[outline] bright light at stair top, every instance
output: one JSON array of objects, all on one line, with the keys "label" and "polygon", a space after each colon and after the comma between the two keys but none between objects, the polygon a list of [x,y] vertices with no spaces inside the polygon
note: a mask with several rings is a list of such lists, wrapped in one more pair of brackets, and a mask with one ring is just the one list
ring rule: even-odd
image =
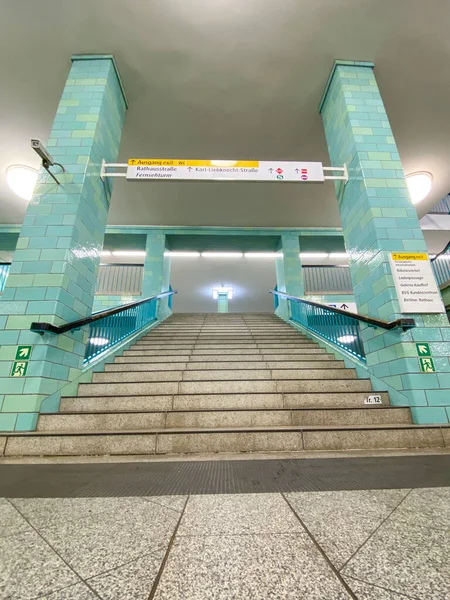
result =
[{"label": "bright light at stair top", "polygon": [[87,341],[92,345],[97,346],[101,346],[105,345],[109,343],[109,339],[105,338],[97,337],[93,337],[95,338],[91,338]]},{"label": "bright light at stair top", "polygon": [[282,257],[282,253],[270,252],[247,252],[244,254],[245,258],[271,258]]},{"label": "bright light at stair top", "polygon": [[32,196],[38,177],[38,171],[30,167],[22,165],[12,165],[7,168],[6,174],[6,178],[8,185],[12,191],[20,197],[26,200],[30,200]]},{"label": "bright light at stair top", "polygon": [[165,253],[164,251],[164,256],[175,257],[200,257],[200,252],[182,251],[166,251]]},{"label": "bright light at stair top", "polygon": [[356,336],[350,335],[343,335],[345,336],[338,337],[337,340],[338,342],[343,343],[349,343],[353,342],[356,338]]},{"label": "bright light at stair top", "polygon": [[146,252],[144,251],[124,251],[118,250],[120,251],[112,251],[112,255],[114,256],[135,257],[142,257],[146,256]]},{"label": "bright light at stair top", "polygon": [[201,255],[202,257],[213,258],[242,258],[244,253],[240,252],[202,252]]},{"label": "bright light at stair top", "polygon": [[406,175],[406,179],[411,200],[414,205],[422,201],[429,193],[431,189],[432,185],[432,177],[431,173],[427,172],[417,172]]},{"label": "bright light at stair top", "polygon": [[233,287],[229,286],[221,286],[219,287],[213,287],[212,290],[213,299],[218,299],[218,297],[219,293],[223,294],[226,293],[229,300],[230,298],[230,301],[233,297],[233,291],[234,291]]}]

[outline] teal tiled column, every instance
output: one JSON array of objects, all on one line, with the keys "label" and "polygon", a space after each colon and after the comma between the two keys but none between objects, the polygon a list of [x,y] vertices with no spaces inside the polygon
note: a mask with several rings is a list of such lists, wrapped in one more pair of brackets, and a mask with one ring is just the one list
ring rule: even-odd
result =
[{"label": "teal tiled column", "polygon": [[[164,255],[166,246],[166,234],[153,232],[147,234],[146,253],[144,268],[142,291],[142,297],[146,298],[154,296],[169,290],[170,282],[170,272],[171,262],[170,257]],[[164,298],[159,301],[158,319],[164,319],[170,315],[171,311],[168,305],[168,298]]]},{"label": "teal tiled column", "polygon": [[[57,336],[49,334],[40,335],[29,331],[31,321],[43,321],[59,325],[90,315],[92,310],[98,268],[108,214],[112,179],[102,182],[100,172],[102,160],[116,163],[126,107],[126,101],[113,56],[73,56],[72,65],[55,117],[47,146],[55,161],[64,165],[66,173],[62,174],[57,166],[52,169],[60,181],[59,187],[42,169],[24,219],[10,271],[0,303],[0,430],[31,430],[35,428],[38,414],[45,401],[47,410],[58,409],[60,388],[80,375],[88,331],[82,330]],[[32,345],[33,349],[25,377],[10,377],[18,344]]]},{"label": "teal tiled column", "polygon": [[[350,269],[356,303],[361,314],[389,321],[405,316],[415,318],[417,328],[404,332],[400,330],[389,331],[365,327],[361,328],[369,373],[377,390],[388,389],[394,404],[410,406],[416,423],[447,423],[450,419],[450,328],[445,313],[439,314],[401,315],[389,260],[390,252],[426,252],[427,250],[415,208],[411,204],[399,155],[373,71],[373,64],[348,61],[336,61],[320,106],[332,166],[348,165],[350,179],[345,187],[339,182],[336,187],[345,243],[350,257]],[[421,373],[415,342],[429,342],[437,373]]]},{"label": "teal tiled column", "polygon": [[[276,258],[276,267],[277,287],[278,291],[286,293],[293,296],[300,297],[304,297],[304,290],[301,261],[299,255],[300,251],[299,238],[298,234],[294,233],[281,234],[281,239],[279,251],[279,257]],[[275,313],[285,320],[289,318],[288,302],[284,298],[279,298],[279,303]]]}]

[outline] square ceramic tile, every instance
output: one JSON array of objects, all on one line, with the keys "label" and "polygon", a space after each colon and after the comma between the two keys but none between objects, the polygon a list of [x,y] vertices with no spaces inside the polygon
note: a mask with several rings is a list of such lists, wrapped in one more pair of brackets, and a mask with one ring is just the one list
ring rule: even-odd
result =
[{"label": "square ceramic tile", "polygon": [[383,521],[405,497],[409,490],[375,490],[371,491],[349,491],[298,493],[286,494],[287,498],[305,525],[327,555],[336,568],[340,569],[353,554],[370,536]]},{"label": "square ceramic tile", "polygon": [[396,520],[408,522],[412,525],[448,530],[450,526],[450,488],[430,488],[413,490],[397,509],[394,514]]},{"label": "square ceramic tile", "polygon": [[147,554],[166,548],[179,518],[179,514],[173,510],[151,502],[144,501],[118,505],[116,510],[87,515],[75,521],[60,522],[50,527],[43,528],[40,533],[83,579],[92,577],[120,566]]},{"label": "square ceramic tile", "polygon": [[233,599],[290,600],[350,600],[350,596],[306,533],[293,534],[219,536],[185,537],[176,538],[153,600],[229,600]]},{"label": "square ceramic tile", "polygon": [[0,498],[0,537],[4,537],[17,534],[22,531],[26,531],[32,529],[25,519],[21,515],[11,504],[7,499]]},{"label": "square ceramic tile", "polygon": [[281,533],[304,532],[303,528],[280,494],[232,494],[228,495],[216,495],[190,496],[177,535],[184,536],[253,534],[268,533]]},{"label": "square ceramic tile", "polygon": [[34,530],[22,532],[12,536],[0,538],[0,599],[5,600],[26,600],[38,597],[67,587],[80,581],[77,576]]},{"label": "square ceramic tile", "polygon": [[447,600],[450,596],[450,535],[442,531],[415,526],[398,520],[394,516],[386,521],[348,563],[342,571],[343,576],[350,576],[370,584],[375,585],[422,600]]},{"label": "square ceramic tile", "polygon": [[89,585],[96,591],[103,600],[124,600],[128,599],[139,600],[148,600],[154,581],[157,575],[165,554],[165,550],[161,550],[153,554],[144,556],[132,562],[113,570],[88,580]]}]

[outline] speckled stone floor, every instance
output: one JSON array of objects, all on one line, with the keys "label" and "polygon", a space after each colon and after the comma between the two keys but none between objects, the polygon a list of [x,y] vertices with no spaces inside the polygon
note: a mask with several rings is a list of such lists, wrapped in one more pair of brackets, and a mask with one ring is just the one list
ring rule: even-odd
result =
[{"label": "speckled stone floor", "polygon": [[450,487],[271,493],[75,498],[0,498],[0,599],[5,600],[47,599],[52,600],[148,600],[271,599],[338,600],[342,599],[377,600],[447,600],[450,596]]}]

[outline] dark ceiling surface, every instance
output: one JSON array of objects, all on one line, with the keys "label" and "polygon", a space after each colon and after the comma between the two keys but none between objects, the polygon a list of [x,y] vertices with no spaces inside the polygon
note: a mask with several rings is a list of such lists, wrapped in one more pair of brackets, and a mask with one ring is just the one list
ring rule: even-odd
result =
[{"label": "dark ceiling surface", "polygon": [[[31,136],[46,141],[70,65],[72,53],[111,53],[115,55],[130,103],[118,159],[122,162],[132,157],[313,160],[329,163],[321,119],[317,109],[334,58],[372,60],[406,173],[428,169],[435,179],[431,196],[417,207],[420,217],[450,190],[450,124],[449,111],[450,83],[450,2],[443,0],[173,0],[80,0],[71,3],[58,0],[0,0],[0,73],[3,81],[0,97],[0,223],[22,223],[27,204],[7,188],[4,170],[11,164],[39,165],[29,143]],[[110,225],[154,225],[288,227],[337,227],[341,225],[332,181],[323,184],[128,182],[116,179],[109,216]]]}]

